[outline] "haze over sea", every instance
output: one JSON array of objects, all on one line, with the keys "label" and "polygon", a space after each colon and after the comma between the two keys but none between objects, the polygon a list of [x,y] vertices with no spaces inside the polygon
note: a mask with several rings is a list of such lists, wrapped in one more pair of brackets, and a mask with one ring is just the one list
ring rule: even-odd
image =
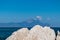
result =
[{"label": "haze over sea", "polygon": [[33,18],[37,16],[40,16],[40,18],[42,21],[50,23],[57,27],[60,27],[60,0],[0,0],[0,23],[7,23],[11,22],[9,23],[14,22],[20,22],[30,18]]}]

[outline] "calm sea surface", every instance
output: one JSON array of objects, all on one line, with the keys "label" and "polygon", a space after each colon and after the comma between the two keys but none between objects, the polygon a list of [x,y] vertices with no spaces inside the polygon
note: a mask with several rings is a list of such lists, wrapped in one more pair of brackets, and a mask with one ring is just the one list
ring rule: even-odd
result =
[{"label": "calm sea surface", "polygon": [[[15,31],[23,27],[0,27],[0,40],[4,40],[8,37]],[[59,29],[60,32],[60,27],[50,27],[55,30],[56,34]],[[31,29],[31,27],[27,28],[30,29]]]}]

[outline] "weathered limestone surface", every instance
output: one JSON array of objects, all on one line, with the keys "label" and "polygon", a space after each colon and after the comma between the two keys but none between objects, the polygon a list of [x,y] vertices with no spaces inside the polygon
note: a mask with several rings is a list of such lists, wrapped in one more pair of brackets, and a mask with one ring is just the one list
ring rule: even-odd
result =
[{"label": "weathered limestone surface", "polygon": [[23,37],[24,39],[27,35],[29,31],[27,28],[23,28],[18,30],[13,33],[12,34],[11,36],[6,39],[7,40],[23,40]]},{"label": "weathered limestone surface", "polygon": [[7,40],[55,40],[55,36],[56,38],[54,30],[49,27],[45,26],[46,27],[39,26],[41,25],[37,25],[35,26],[30,30],[26,29],[28,28],[23,28],[18,30],[13,33],[12,34],[11,36],[6,39]]}]

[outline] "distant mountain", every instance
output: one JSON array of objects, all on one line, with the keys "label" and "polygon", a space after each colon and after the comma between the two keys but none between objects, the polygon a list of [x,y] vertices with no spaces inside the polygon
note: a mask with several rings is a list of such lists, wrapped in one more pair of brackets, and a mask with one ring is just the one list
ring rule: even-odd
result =
[{"label": "distant mountain", "polygon": [[42,22],[42,21],[37,18],[33,18],[29,19],[25,21],[18,23],[0,23],[0,27],[31,27],[35,25],[47,26],[50,26],[50,24]]}]

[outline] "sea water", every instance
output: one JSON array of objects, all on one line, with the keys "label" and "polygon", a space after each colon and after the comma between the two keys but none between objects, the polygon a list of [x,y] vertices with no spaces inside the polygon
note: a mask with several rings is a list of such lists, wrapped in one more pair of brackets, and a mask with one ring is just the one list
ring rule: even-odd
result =
[{"label": "sea water", "polygon": [[[21,27],[0,27],[0,40],[4,40],[8,37],[15,31],[18,31],[16,30],[23,28]],[[52,27],[50,28],[54,29],[57,34],[58,29],[60,32],[60,27]],[[31,29],[33,27],[28,27],[28,29]]]}]

